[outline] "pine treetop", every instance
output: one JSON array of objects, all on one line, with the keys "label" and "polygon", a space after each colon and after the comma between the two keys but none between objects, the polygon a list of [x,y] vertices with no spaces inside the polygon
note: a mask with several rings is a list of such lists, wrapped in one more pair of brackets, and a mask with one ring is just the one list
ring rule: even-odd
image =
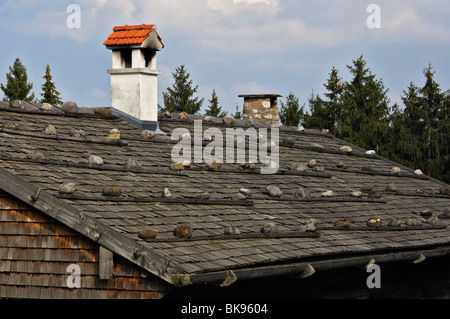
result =
[{"label": "pine treetop", "polygon": [[8,68],[10,72],[6,74],[7,81],[6,86],[0,83],[0,88],[4,93],[6,99],[10,100],[21,100],[29,102],[33,102],[35,98],[34,92],[31,92],[33,85],[32,83],[28,83],[28,77],[26,69],[19,58],[16,58],[13,65]]},{"label": "pine treetop", "polygon": [[62,105],[63,103],[60,98],[60,94],[56,89],[55,85],[52,81],[51,70],[49,65],[47,64],[46,68],[45,69],[45,75],[42,77],[45,81],[41,88],[42,88],[43,93],[41,93],[42,98],[39,103],[48,103],[52,105]]},{"label": "pine treetop", "polygon": [[192,78],[190,80],[190,75],[187,71],[184,64],[182,64],[178,67],[177,67],[174,73],[172,73],[174,80],[172,87],[167,88],[167,92],[163,92],[164,107],[163,110],[180,113],[181,112],[185,112],[189,114],[195,114],[199,112],[204,100],[194,96],[198,89],[198,85],[194,87]]}]

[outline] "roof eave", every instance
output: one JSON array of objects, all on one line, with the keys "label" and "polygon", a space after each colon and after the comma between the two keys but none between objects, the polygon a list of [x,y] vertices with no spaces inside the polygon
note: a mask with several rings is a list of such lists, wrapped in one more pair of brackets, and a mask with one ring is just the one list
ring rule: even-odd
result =
[{"label": "roof eave", "polygon": [[256,267],[224,270],[215,272],[187,274],[176,274],[172,275],[172,284],[179,286],[184,286],[204,284],[214,284],[223,287],[229,286],[237,281],[246,280],[262,279],[288,275],[301,279],[309,277],[313,275],[317,272],[347,268],[355,268],[353,267],[365,268],[374,263],[379,264],[383,264],[395,262],[407,262],[417,264],[423,262],[425,259],[444,256],[450,254],[450,246],[446,244],[443,246],[408,250],[385,253],[378,253],[339,257],[323,260],[312,261]]},{"label": "roof eave", "polygon": [[143,245],[112,229],[106,225],[76,209],[63,201],[47,193],[40,188],[17,176],[6,169],[0,167],[0,188],[18,199],[85,236],[104,247],[119,255],[169,283],[172,283],[172,274],[181,273],[185,271],[177,266],[170,260],[154,252]]}]

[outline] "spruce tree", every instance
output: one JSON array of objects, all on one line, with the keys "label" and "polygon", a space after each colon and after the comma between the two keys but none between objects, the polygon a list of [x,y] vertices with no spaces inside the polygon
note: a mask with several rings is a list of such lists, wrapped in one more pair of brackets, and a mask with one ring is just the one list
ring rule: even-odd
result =
[{"label": "spruce tree", "polygon": [[449,92],[441,92],[439,85],[435,82],[433,69],[430,64],[423,72],[425,77],[425,83],[423,87],[419,87],[411,82],[406,90],[403,91],[402,100],[405,107],[402,113],[398,108],[390,117],[390,123],[388,143],[388,153],[386,156],[393,160],[401,163],[413,169],[420,168],[424,173],[428,175],[446,182],[450,182],[450,157],[449,153],[450,149],[450,99]]},{"label": "spruce tree", "polygon": [[286,105],[282,101],[281,104],[280,113],[279,113],[281,121],[284,125],[293,126],[299,126],[300,122],[304,120],[304,108],[299,106],[299,100],[291,91],[286,98]]},{"label": "spruce tree", "polygon": [[210,105],[209,106],[205,113],[206,116],[221,117],[225,117],[227,114],[227,112],[221,110],[223,109],[219,106],[218,98],[215,89],[213,89],[211,100],[209,100]]},{"label": "spruce tree", "polygon": [[39,103],[48,103],[52,105],[61,105],[63,104],[60,97],[60,93],[56,90],[55,84],[52,81],[50,66],[47,64],[43,78],[46,82],[42,85],[42,89],[43,93],[41,93],[42,98]]},{"label": "spruce tree", "polygon": [[239,110],[239,106],[237,103],[235,106],[236,112],[231,116],[235,119],[240,119],[242,118],[242,114]]},{"label": "spruce tree", "polygon": [[174,73],[172,73],[174,79],[174,83],[172,87],[167,88],[167,92],[163,92],[164,110],[171,112],[185,112],[189,114],[195,114],[199,112],[204,100],[194,96],[198,89],[198,85],[193,88],[193,82],[183,63],[181,66],[177,67]]},{"label": "spruce tree", "polygon": [[28,78],[26,69],[19,58],[16,58],[13,65],[9,67],[10,72],[6,74],[7,81],[6,86],[0,83],[0,87],[5,95],[5,100],[22,100],[28,102],[33,102],[35,98],[34,92],[31,92],[33,85],[32,83],[28,83]]},{"label": "spruce tree", "polygon": [[377,79],[366,66],[366,62],[361,55],[361,57],[353,61],[353,65],[347,66],[353,78],[350,82],[346,82],[342,95],[342,110],[339,122],[340,133],[340,137],[349,142],[367,149],[375,149],[378,151],[383,144],[388,127],[389,101],[387,94],[388,90],[385,89],[381,79]]},{"label": "spruce tree", "polygon": [[340,118],[342,106],[341,96],[344,89],[344,84],[338,74],[338,70],[333,66],[329,78],[324,86],[328,91],[324,94],[327,100],[324,100],[317,95],[312,94],[309,100],[309,106],[312,114],[306,116],[306,124],[308,128],[321,129],[329,129],[335,137],[338,135],[338,125]]}]

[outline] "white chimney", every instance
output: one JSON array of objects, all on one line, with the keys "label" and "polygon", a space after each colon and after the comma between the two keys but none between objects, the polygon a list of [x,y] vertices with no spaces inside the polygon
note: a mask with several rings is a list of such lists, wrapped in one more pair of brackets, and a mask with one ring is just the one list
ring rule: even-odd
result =
[{"label": "white chimney", "polygon": [[160,37],[156,31],[156,25],[149,25],[144,24],[132,26],[117,26],[113,28],[113,32],[104,43],[107,49],[112,50],[112,69],[106,70],[111,76],[111,108],[113,113],[123,117],[133,124],[143,129],[160,132],[158,126],[158,95],[157,76],[161,73],[156,68],[156,52],[161,50],[165,47]]}]

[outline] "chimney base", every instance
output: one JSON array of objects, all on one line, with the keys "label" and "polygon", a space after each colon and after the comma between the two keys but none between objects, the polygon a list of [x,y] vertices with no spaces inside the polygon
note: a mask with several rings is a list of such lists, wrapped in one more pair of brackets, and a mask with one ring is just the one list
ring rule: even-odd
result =
[{"label": "chimney base", "polygon": [[154,132],[158,135],[167,135],[166,133],[160,130],[158,121],[143,121],[135,118],[123,112],[112,107],[111,106],[111,110],[113,114],[123,118],[131,124],[143,130],[153,131]]}]

